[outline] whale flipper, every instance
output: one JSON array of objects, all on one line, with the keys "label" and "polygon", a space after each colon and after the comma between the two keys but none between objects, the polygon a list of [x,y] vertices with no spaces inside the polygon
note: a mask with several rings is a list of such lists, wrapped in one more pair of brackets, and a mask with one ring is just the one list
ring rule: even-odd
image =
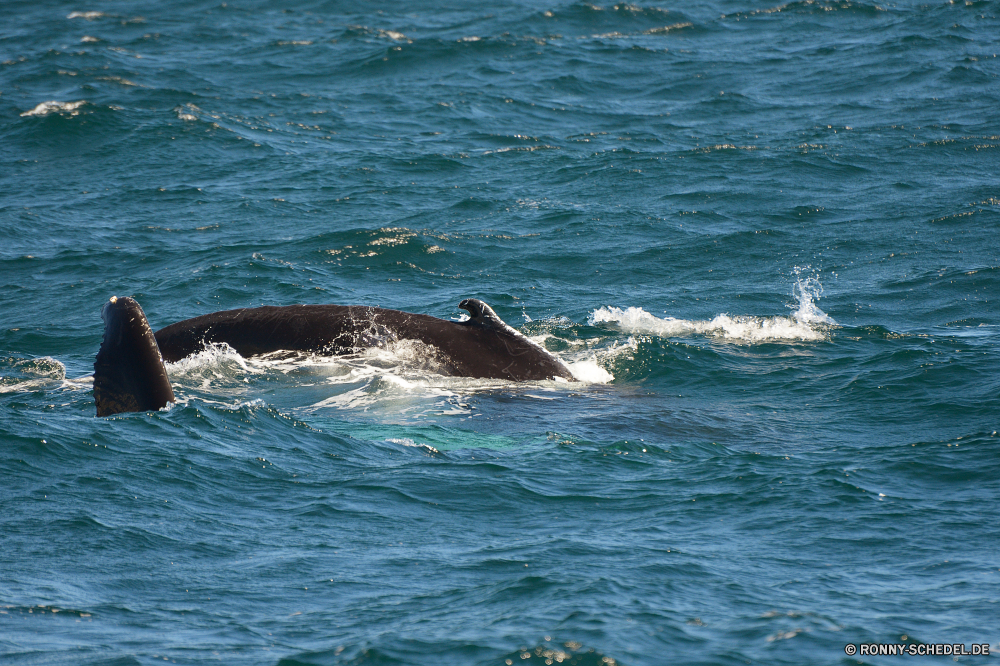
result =
[{"label": "whale flipper", "polygon": [[102,310],[102,317],[105,323],[104,337],[94,365],[94,396],[98,417],[125,412],[135,412],[160,409],[175,399],[156,340],[142,309],[134,299],[112,297]]}]

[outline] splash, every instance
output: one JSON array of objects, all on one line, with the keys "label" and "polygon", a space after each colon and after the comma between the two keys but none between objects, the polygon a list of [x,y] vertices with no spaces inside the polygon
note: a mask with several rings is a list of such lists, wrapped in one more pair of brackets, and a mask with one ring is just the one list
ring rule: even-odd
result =
[{"label": "splash", "polygon": [[[821,298],[823,291],[822,285],[814,275],[804,279],[800,277],[793,286],[793,296],[798,300],[798,308],[793,316],[796,321],[805,324],[822,324],[833,325],[837,323],[814,303]],[[804,269],[796,267],[795,271],[798,276]]]},{"label": "splash", "polygon": [[247,376],[258,373],[248,362],[226,343],[211,343],[203,349],[176,362],[165,364],[172,383],[180,382],[207,391],[229,384],[238,384],[248,383]]},{"label": "splash", "polygon": [[243,370],[249,372],[249,368],[246,364],[246,360],[227,343],[208,343],[204,348],[175,362],[167,362],[168,370],[179,373],[184,373],[201,369],[207,367],[212,367],[231,362],[241,366]]},{"label": "splash", "polygon": [[584,383],[597,384],[609,383],[614,380],[614,375],[608,371],[601,365],[599,360],[596,355],[591,355],[591,357],[578,360],[566,360],[564,361],[576,379]]},{"label": "splash", "polygon": [[[68,382],[75,381],[66,379],[66,370],[64,364],[51,357],[42,357],[30,359],[0,358],[0,393],[20,392],[37,390],[56,385],[66,386]],[[68,388],[74,388],[71,383]]]},{"label": "splash", "polygon": [[[614,356],[617,350],[611,350],[607,349],[595,350],[588,348],[585,341],[559,338],[561,343],[570,345],[570,349],[559,352],[548,349],[546,340],[554,337],[548,332],[535,335],[528,336],[529,340],[556,357],[564,363],[576,380],[583,383],[592,384],[602,384],[612,382],[615,377],[605,369],[609,355]],[[572,323],[567,319],[561,319],[553,323],[566,324]],[[556,377],[553,381],[557,384],[566,383],[564,379]]]},{"label": "splash", "polygon": [[628,334],[651,335],[663,338],[702,335],[739,343],[754,344],[773,342],[817,341],[826,339],[829,327],[835,325],[835,321],[819,308],[815,302],[822,294],[822,286],[815,276],[799,280],[793,286],[793,295],[797,301],[797,309],[790,317],[782,316],[766,317],[720,314],[709,320],[688,320],[671,317],[659,318],[638,307],[619,308],[610,306],[593,311],[588,319],[588,324],[613,323]]}]

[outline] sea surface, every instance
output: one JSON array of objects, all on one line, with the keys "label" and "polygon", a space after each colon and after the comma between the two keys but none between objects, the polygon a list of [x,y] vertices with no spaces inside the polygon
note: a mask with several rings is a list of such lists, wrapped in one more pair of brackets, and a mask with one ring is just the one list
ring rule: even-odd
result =
[{"label": "sea surface", "polygon": [[[490,665],[996,664],[1000,645],[1000,0],[771,0],[458,2],[4,0],[0,11],[0,661],[5,664]],[[474,297],[567,363],[579,381],[506,382],[442,376],[418,346],[403,342],[345,357],[244,358],[222,345],[167,367],[179,402],[162,411],[95,418],[91,374],[104,329],[99,310],[111,295],[136,297],[155,328],[205,313],[248,306],[323,303],[375,305],[459,320],[461,299]],[[988,645],[993,656],[850,656],[850,647],[868,643]]]}]

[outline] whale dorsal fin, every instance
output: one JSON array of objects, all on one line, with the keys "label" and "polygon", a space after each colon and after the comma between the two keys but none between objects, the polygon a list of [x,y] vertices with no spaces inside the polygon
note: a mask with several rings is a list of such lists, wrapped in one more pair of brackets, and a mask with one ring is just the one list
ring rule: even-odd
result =
[{"label": "whale dorsal fin", "polygon": [[458,307],[467,311],[470,313],[470,320],[465,323],[477,326],[502,331],[516,336],[523,337],[518,331],[507,324],[500,318],[490,306],[481,300],[471,298],[462,300]]},{"label": "whale dorsal fin", "polygon": [[478,299],[470,299],[472,298],[461,301],[458,307],[467,311],[470,313],[470,321],[474,324],[482,326],[505,327],[506,325],[493,310],[489,305]]}]

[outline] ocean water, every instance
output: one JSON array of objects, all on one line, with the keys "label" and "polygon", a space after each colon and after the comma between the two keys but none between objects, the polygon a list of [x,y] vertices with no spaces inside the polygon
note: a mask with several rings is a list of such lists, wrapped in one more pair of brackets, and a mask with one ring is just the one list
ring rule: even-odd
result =
[{"label": "ocean water", "polygon": [[[960,656],[958,663],[994,663],[1000,642],[1000,1],[698,0],[691,2],[351,2],[5,0],[0,11],[0,659],[4,664],[576,664],[580,665],[950,663],[954,657],[849,656],[844,646],[870,643],[990,645],[993,657]],[[445,377],[409,342],[344,358],[244,358],[221,346],[168,367],[179,403],[159,412],[95,418],[90,372],[103,333],[100,308],[111,295],[134,295],[155,327],[225,308],[300,303],[368,304],[459,319],[458,301],[474,296],[566,362],[580,381],[515,383]]]}]

